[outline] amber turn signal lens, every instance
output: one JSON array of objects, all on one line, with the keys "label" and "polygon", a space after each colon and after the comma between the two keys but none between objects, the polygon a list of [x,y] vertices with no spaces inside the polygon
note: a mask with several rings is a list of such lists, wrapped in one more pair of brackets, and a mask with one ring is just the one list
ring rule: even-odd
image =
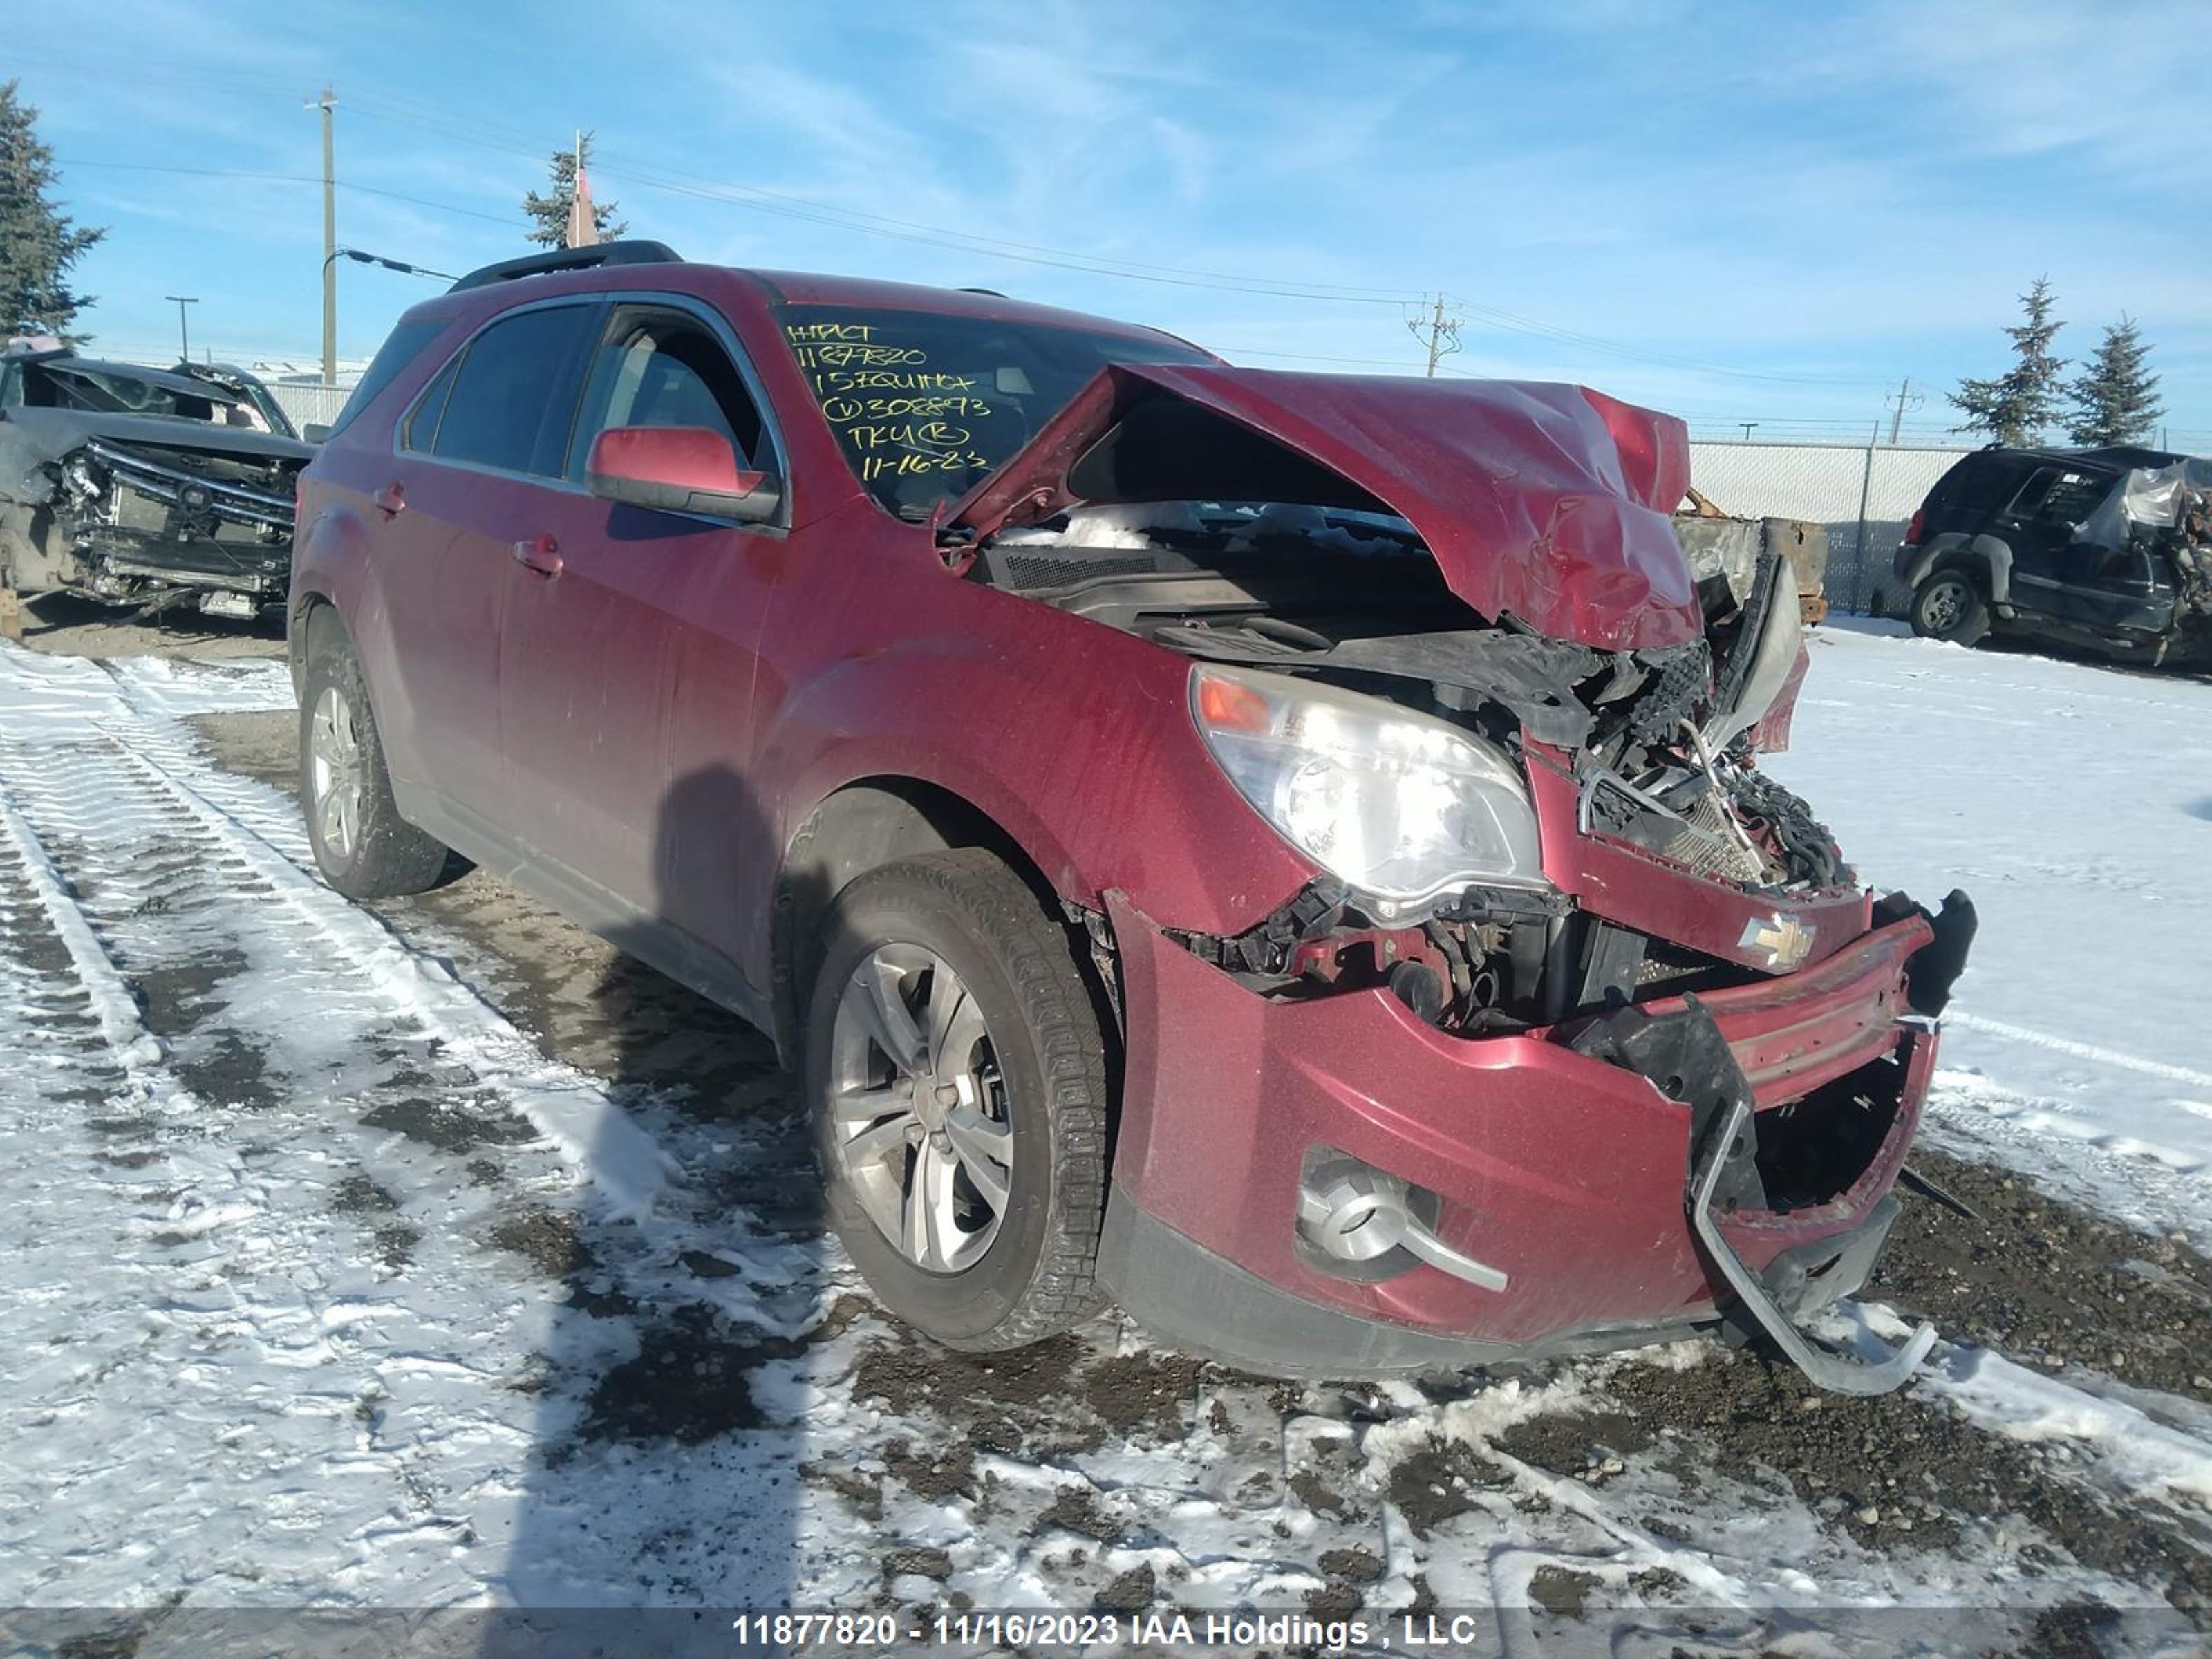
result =
[{"label": "amber turn signal lens", "polygon": [[1198,684],[1197,708],[1200,722],[1210,728],[1258,733],[1269,730],[1271,717],[1268,700],[1251,688],[1222,678],[1202,675]]}]

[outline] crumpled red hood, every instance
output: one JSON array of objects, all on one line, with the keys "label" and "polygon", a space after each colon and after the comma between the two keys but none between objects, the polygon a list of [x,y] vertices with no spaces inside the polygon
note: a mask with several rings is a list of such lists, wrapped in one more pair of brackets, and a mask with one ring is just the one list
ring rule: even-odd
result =
[{"label": "crumpled red hood", "polygon": [[1136,497],[1079,496],[1070,489],[1070,469],[1139,401],[1164,392],[1230,420],[1346,478],[1410,522],[1433,554],[1453,592],[1488,620],[1510,614],[1546,635],[1604,649],[1658,648],[1701,638],[1704,623],[1687,565],[1668,518],[1689,483],[1686,428],[1680,420],[1565,384],[1330,375],[1205,365],[1143,364],[1105,368],[1015,455],[948,510],[947,520],[982,537],[1092,501]]}]

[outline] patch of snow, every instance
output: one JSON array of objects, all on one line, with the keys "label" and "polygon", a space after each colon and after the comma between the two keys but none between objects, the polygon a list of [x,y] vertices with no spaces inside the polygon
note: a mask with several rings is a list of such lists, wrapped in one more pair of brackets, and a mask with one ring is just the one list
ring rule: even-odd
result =
[{"label": "patch of snow", "polygon": [[[2203,975],[2197,969],[2212,921],[2212,685],[2175,673],[2147,673],[1914,639],[1893,626],[1845,620],[1808,634],[1812,659],[1789,751],[1765,763],[1827,822],[1863,878],[1881,890],[1904,889],[1932,908],[1954,886],[1973,896],[1981,927],[1946,1025],[1930,1121],[2000,1148],[2025,1168],[2138,1225],[2212,1231],[2212,1021],[2175,1015]],[[2008,1121],[1996,1133],[1973,1121],[1994,1113]]]},{"label": "patch of snow", "polygon": [[1191,502],[1174,501],[1099,505],[1072,508],[1066,515],[1066,526],[1060,530],[1034,527],[1006,532],[997,538],[997,544],[1003,546],[1060,546],[1094,549],[1150,549],[1165,544],[1152,532],[1164,530],[1200,535],[1206,530]]}]

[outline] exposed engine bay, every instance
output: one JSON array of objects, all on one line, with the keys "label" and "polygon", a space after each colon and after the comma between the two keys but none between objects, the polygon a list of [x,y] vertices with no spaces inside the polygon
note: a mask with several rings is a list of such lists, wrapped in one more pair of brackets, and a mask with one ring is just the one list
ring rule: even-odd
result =
[{"label": "exposed engine bay", "polygon": [[243,618],[283,601],[288,588],[297,473],[314,453],[310,446],[268,427],[283,417],[258,384],[243,388],[240,371],[171,372],[88,362],[64,356],[11,354],[0,370],[0,581],[25,592],[63,590],[149,614],[182,605]]},{"label": "exposed engine bay", "polygon": [[[979,552],[969,577],[1070,611],[1206,662],[1241,665],[1325,683],[1444,720],[1516,755],[1571,769],[1579,829],[1748,892],[1802,895],[1855,885],[1856,876],[1807,804],[1755,766],[1757,750],[1783,747],[1802,651],[1798,588],[1786,557],[1691,560],[1705,637],[1658,648],[1607,650],[1546,636],[1507,614],[1490,623],[1454,593],[1413,525],[1386,512],[1250,502],[1176,502],[1073,508],[1042,523],[997,534]],[[1392,916],[1336,883],[1320,882],[1244,935],[1183,942],[1263,992],[1297,996],[1352,985],[1386,984],[1427,1021],[1469,1033],[1542,1024],[1621,1003],[1747,981],[1761,975],[1578,912],[1556,892],[1476,886]]]}]

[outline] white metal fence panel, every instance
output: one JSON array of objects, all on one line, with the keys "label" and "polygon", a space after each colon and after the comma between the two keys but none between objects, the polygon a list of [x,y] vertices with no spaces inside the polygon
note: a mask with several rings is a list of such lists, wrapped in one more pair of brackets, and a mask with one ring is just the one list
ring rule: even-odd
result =
[{"label": "white metal fence panel", "polygon": [[295,427],[303,432],[308,425],[327,425],[332,422],[351,392],[350,386],[282,382],[267,383],[269,391]]},{"label": "white metal fence panel", "polygon": [[1893,556],[1910,518],[1933,484],[1967,449],[1751,442],[1695,441],[1691,444],[1692,480],[1700,491],[1731,516],[1790,518],[1821,522],[1829,532],[1831,549],[1826,589],[1830,604],[1843,611],[1898,611],[1902,604],[1893,577]]}]

